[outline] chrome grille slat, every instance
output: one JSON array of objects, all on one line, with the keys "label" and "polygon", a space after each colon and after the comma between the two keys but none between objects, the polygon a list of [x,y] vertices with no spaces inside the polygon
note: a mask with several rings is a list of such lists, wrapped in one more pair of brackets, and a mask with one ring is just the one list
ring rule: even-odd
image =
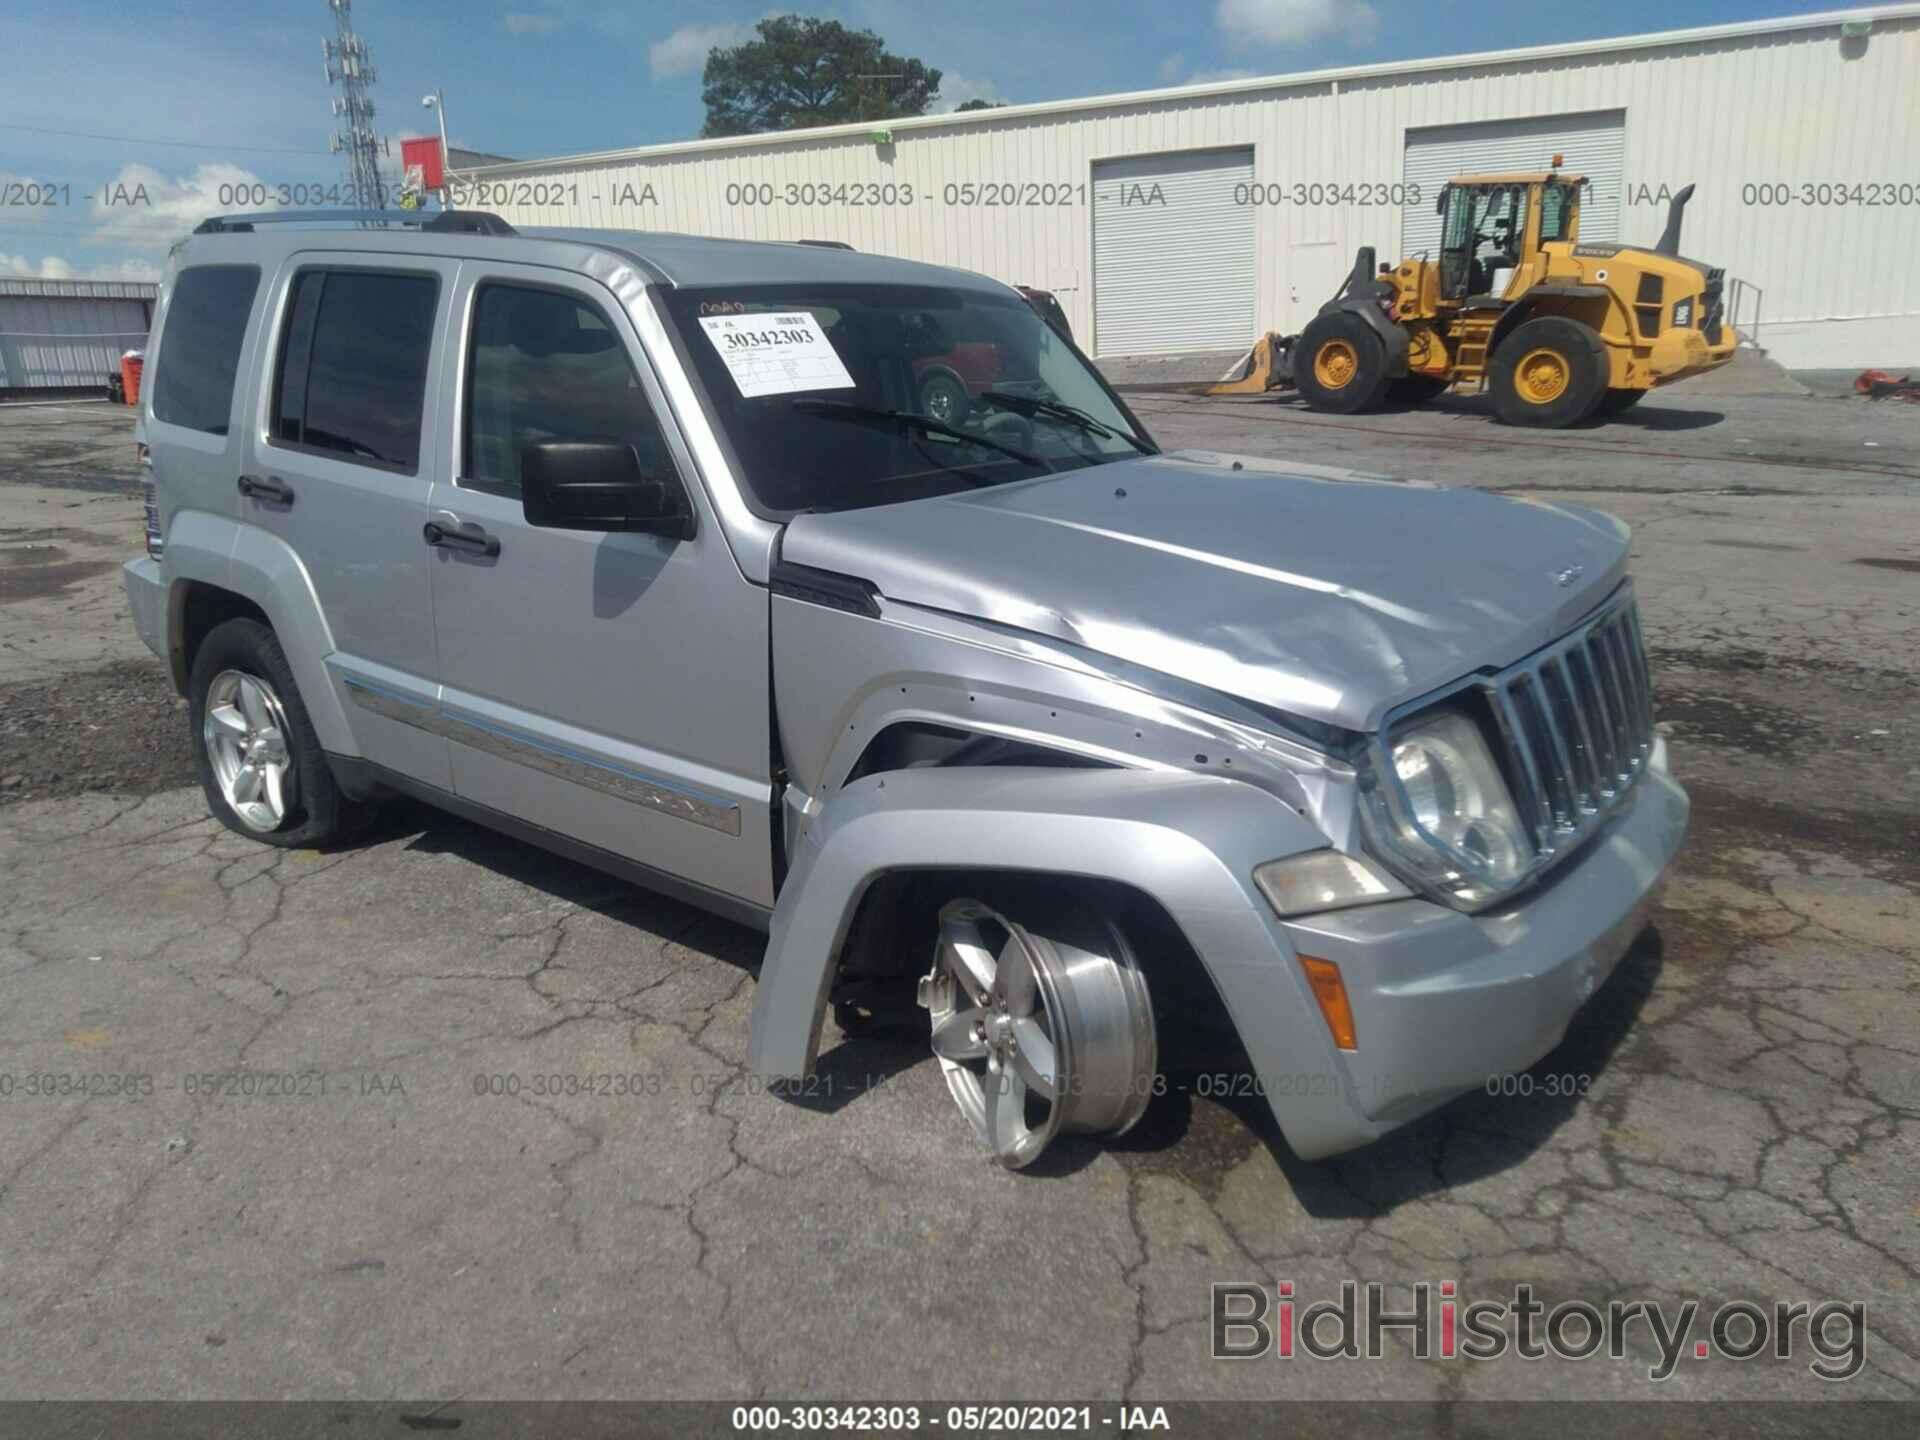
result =
[{"label": "chrome grille slat", "polygon": [[1509,747],[1518,758],[1527,793],[1521,797],[1522,812],[1531,812],[1536,847],[1546,848],[1551,844],[1555,823],[1553,811],[1540,766],[1529,741],[1510,690],[1500,690],[1497,695],[1497,712],[1502,730]]},{"label": "chrome grille slat", "polygon": [[1549,655],[1535,665],[1535,692],[1548,736],[1549,748],[1557,762],[1559,776],[1568,800],[1566,824],[1577,827],[1583,809],[1581,788],[1575,762],[1575,740],[1569,734],[1559,701],[1563,698],[1557,691],[1559,682],[1550,669],[1552,659]]},{"label": "chrome grille slat", "polygon": [[1537,654],[1482,682],[1507,753],[1506,771],[1514,781],[1515,800],[1536,836],[1541,869],[1599,827],[1627,797],[1653,749],[1651,687],[1637,615],[1630,591],[1597,616]]},{"label": "chrome grille slat", "polygon": [[1630,643],[1623,625],[1605,627],[1600,634],[1611,658],[1620,687],[1621,708],[1629,739],[1629,751],[1634,773],[1638,773],[1646,754],[1640,721],[1641,707],[1638,686],[1630,653]]},{"label": "chrome grille slat", "polygon": [[1594,802],[1597,808],[1610,800],[1620,785],[1615,753],[1616,738],[1606,700],[1594,671],[1587,643],[1568,650],[1565,659],[1566,669],[1579,695],[1579,712],[1590,743],[1595,772]]},{"label": "chrome grille slat", "polygon": [[1579,687],[1573,651],[1569,649],[1560,653],[1550,662],[1572,717],[1570,746],[1574,754],[1577,781],[1585,810],[1598,810],[1605,804],[1603,776],[1588,715],[1591,700]]}]

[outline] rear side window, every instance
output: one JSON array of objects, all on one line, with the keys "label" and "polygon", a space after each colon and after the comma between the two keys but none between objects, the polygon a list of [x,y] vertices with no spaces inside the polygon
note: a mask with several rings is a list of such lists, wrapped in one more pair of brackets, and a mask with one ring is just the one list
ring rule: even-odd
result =
[{"label": "rear side window", "polygon": [[156,420],[216,435],[228,434],[236,376],[249,315],[261,273],[255,266],[210,266],[185,269],[174,278],[153,384],[153,412]]},{"label": "rear side window", "polygon": [[673,462],[660,427],[617,332],[594,306],[569,294],[491,282],[478,288],[475,299],[466,413],[466,452],[461,485],[518,497],[523,453],[528,444],[560,440],[616,440],[632,446],[646,475],[672,474]]},{"label": "rear side window", "polygon": [[289,315],[276,378],[272,430],[276,443],[326,452],[352,461],[412,472],[418,469],[426,382],[438,289],[436,276],[337,270],[307,270],[296,276],[289,298]]}]

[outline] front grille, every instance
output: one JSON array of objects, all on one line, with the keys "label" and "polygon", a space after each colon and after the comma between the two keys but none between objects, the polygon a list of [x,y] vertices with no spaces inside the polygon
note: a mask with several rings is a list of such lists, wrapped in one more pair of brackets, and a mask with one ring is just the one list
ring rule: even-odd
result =
[{"label": "front grille", "polygon": [[1618,807],[1646,766],[1653,741],[1650,679],[1635,605],[1630,590],[1595,619],[1488,681],[1489,700],[1506,749],[1507,769],[1519,812],[1532,829],[1542,862],[1577,846]]}]

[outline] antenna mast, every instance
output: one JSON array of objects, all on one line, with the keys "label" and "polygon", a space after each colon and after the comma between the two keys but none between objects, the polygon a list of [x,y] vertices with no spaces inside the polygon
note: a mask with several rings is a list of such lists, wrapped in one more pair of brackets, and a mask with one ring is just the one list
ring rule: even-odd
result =
[{"label": "antenna mast", "polygon": [[332,101],[332,113],[342,121],[342,127],[329,138],[329,151],[347,155],[347,180],[352,191],[352,205],[362,208],[384,208],[385,200],[378,162],[386,146],[373,129],[374,104],[369,91],[377,76],[367,43],[352,30],[351,0],[327,0],[336,22],[336,37],[322,41],[326,75],[330,86],[337,86],[340,92]]}]

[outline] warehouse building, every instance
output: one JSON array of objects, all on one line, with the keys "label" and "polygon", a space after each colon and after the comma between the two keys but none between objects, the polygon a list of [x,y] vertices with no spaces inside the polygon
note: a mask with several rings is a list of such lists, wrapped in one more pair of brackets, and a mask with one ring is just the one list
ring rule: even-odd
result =
[{"label": "warehouse building", "polygon": [[1438,185],[1453,173],[1545,168],[1556,154],[1593,182],[1582,204],[1581,239],[1652,245],[1661,232],[1672,193],[1694,182],[1681,251],[1728,270],[1736,325],[1787,367],[1847,367],[1920,362],[1920,267],[1911,262],[1920,224],[1920,3],[1586,42],[1286,75],[770,135],[703,140],[480,168],[463,174],[458,203],[496,211],[517,223],[669,230],[762,239],[818,239],[970,269],[1057,293],[1082,344],[1098,356],[1240,349],[1265,330],[1297,331],[1349,270],[1358,245],[1375,245],[1383,261],[1434,246]]},{"label": "warehouse building", "polygon": [[109,374],[119,374],[122,351],[143,347],[149,329],[157,287],[153,283],[0,277],[0,398],[36,398],[82,391],[98,393],[106,386]]}]

